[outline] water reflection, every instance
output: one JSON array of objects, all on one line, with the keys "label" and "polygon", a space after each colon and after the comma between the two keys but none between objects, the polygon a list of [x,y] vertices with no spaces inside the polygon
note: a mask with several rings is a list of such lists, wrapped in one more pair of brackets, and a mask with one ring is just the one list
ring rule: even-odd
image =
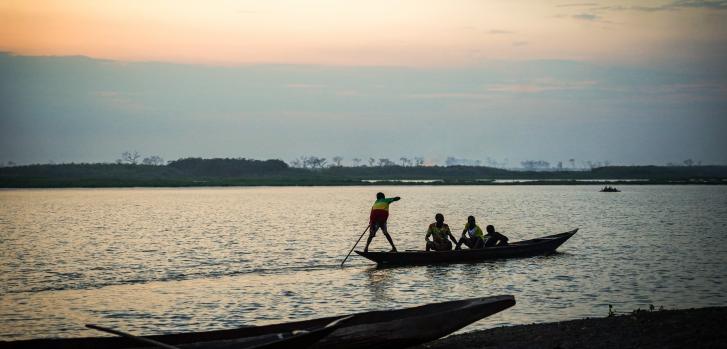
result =
[{"label": "water reflection", "polygon": [[388,301],[393,298],[390,292],[393,280],[392,273],[386,269],[371,267],[373,268],[367,268],[365,272],[368,278],[368,283],[366,283],[374,299]]},{"label": "water reflection", "polygon": [[[82,324],[96,322],[142,334],[215,329],[415,305],[437,301],[501,294],[514,294],[518,305],[466,329],[498,325],[537,322],[606,315],[608,303],[621,312],[652,304],[668,308],[724,305],[727,300],[727,235],[727,186],[625,186],[617,197],[598,194],[599,186],[530,186],[526,187],[387,187],[385,192],[403,197],[392,210],[389,228],[400,249],[422,248],[423,231],[434,212],[442,212],[453,223],[474,214],[482,224],[494,224],[513,241],[582,228],[552,256],[491,261],[485,263],[389,268],[381,269],[354,255],[343,269],[338,266],[367,221],[372,188],[208,188],[180,189],[14,190],[0,191],[0,339],[90,335]],[[388,250],[386,239],[374,240],[371,250]],[[308,228],[310,222],[316,222],[315,232]]]}]

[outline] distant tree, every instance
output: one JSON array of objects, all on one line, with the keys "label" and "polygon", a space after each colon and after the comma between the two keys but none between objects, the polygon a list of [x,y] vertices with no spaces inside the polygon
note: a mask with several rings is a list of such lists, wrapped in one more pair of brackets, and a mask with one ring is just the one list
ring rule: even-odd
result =
[{"label": "distant tree", "polygon": [[297,159],[293,159],[295,160],[290,161],[290,165],[291,167],[300,168],[302,167],[302,163],[301,160]]},{"label": "distant tree", "polygon": [[327,161],[326,158],[320,158],[315,156],[305,157],[304,163],[306,168],[310,167],[311,168],[322,168],[326,165]]},{"label": "distant tree", "polygon": [[376,161],[377,160],[371,157],[368,159],[368,163],[370,167],[373,167]]},{"label": "distant tree", "polygon": [[412,162],[409,158],[405,157],[401,157],[400,160],[402,164],[402,166],[407,167],[405,166],[410,166]]},{"label": "distant tree", "polygon": [[358,167],[362,160],[359,158],[353,158],[352,161],[354,167]]},{"label": "distant tree", "polygon": [[546,161],[540,160],[527,160],[521,162],[521,165],[524,169],[529,170],[539,170],[546,169],[550,167],[550,163]]},{"label": "distant tree", "polygon": [[318,168],[322,168],[326,166],[327,161],[326,158],[318,158],[316,163],[317,163]]},{"label": "distant tree", "polygon": [[147,165],[161,166],[165,164],[164,160],[160,157],[156,155],[152,155],[154,156],[147,157],[142,160],[142,164]]},{"label": "distant tree", "polygon": [[575,168],[575,159],[573,158],[571,158],[568,160],[571,166],[571,168]]},{"label": "distant tree", "polygon": [[337,167],[340,167],[343,159],[343,157],[339,156],[334,156],[332,159],[333,164]]},{"label": "distant tree", "polygon": [[301,160],[303,165],[303,168],[309,168],[313,166],[313,161],[312,157],[305,156],[301,156]]},{"label": "distant tree", "polygon": [[449,157],[446,158],[445,163],[446,166],[455,166],[460,164],[460,161],[454,157],[449,156]]},{"label": "distant tree", "polygon": [[557,168],[559,171],[562,170],[563,166],[562,161],[559,161],[557,165]]},{"label": "distant tree", "polygon": [[192,158],[186,158],[169,162],[167,166],[174,168],[183,172],[187,175],[212,176],[233,177],[251,175],[264,175],[274,173],[279,173],[289,168],[288,164],[280,160],[256,160],[240,158],[235,159],[229,158],[216,158],[212,159]]},{"label": "distant tree", "polygon": [[687,159],[683,161],[684,165],[687,166],[692,166],[694,163],[694,159],[693,161],[690,157],[690,159]]},{"label": "distant tree", "polygon": [[310,158],[306,156],[301,156],[300,155],[299,160],[301,164],[302,168],[306,168],[310,167]]},{"label": "distant tree", "polygon": [[424,158],[422,157],[415,157],[414,159],[414,163],[416,167],[420,167],[424,165]]},{"label": "distant tree", "polygon": [[383,167],[391,166],[395,166],[396,164],[392,161],[387,158],[381,158],[379,159],[378,160],[378,166]]},{"label": "distant tree", "polygon": [[121,158],[122,162],[127,162],[125,163],[136,165],[138,161],[141,156],[138,151],[132,151],[134,152],[126,151],[122,153]]}]

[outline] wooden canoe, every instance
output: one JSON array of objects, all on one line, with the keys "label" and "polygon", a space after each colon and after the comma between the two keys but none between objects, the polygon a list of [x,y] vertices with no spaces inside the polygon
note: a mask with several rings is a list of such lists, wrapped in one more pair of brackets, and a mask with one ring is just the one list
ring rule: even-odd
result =
[{"label": "wooden canoe", "polygon": [[[182,349],[274,349],[297,348],[308,348],[316,342],[327,336],[339,327],[353,316],[346,316],[334,319],[326,324],[312,326],[304,330],[295,330],[259,332],[255,332],[233,336],[218,335],[217,331],[149,336],[141,338],[150,339]],[[82,338],[55,338],[12,341],[8,342],[0,341],[0,348],[24,349],[29,348],[69,349],[74,348],[82,349],[89,348],[156,348],[152,345],[140,342],[136,340],[122,337],[84,337]],[[253,325],[248,328],[255,328]]]},{"label": "wooden canoe", "polygon": [[539,238],[511,243],[506,246],[489,247],[480,249],[467,249],[447,251],[421,251],[423,250],[396,252],[369,252],[355,251],[356,253],[381,265],[422,265],[442,263],[471,263],[486,260],[551,254],[579,230],[574,230],[559,234],[551,235]]},{"label": "wooden canoe", "polygon": [[[395,310],[365,312],[356,314],[342,322],[337,328],[318,341],[312,344],[311,348],[324,349],[335,348],[352,349],[375,348],[399,348],[416,345],[440,338],[483,318],[513,306],[516,302],[512,295],[499,296],[443,302]],[[316,319],[261,326],[256,326],[213,331],[150,336],[148,338],[164,343],[182,347],[193,344],[189,347],[204,348],[208,347],[194,345],[195,343],[234,340],[244,338],[291,332],[297,329],[320,328],[342,317],[335,316]],[[0,348],[124,348],[139,347],[137,343],[118,337],[89,337],[85,338],[55,339],[40,339],[10,342],[0,342]],[[304,348],[307,346],[285,345],[281,347]]]}]

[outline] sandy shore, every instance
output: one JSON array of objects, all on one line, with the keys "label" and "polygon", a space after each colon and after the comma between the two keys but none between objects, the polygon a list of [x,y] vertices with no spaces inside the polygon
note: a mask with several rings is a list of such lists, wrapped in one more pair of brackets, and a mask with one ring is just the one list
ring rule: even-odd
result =
[{"label": "sandy shore", "polygon": [[684,310],[640,311],[625,315],[601,318],[592,318],[554,323],[523,325],[497,328],[467,333],[453,336],[416,347],[417,349],[474,348],[519,349],[524,348],[653,348],[727,348],[727,306]]}]

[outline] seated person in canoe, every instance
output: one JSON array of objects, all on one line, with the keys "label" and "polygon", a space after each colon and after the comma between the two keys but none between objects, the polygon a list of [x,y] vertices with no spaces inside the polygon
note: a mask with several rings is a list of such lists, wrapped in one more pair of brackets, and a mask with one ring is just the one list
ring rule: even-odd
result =
[{"label": "seated person in canoe", "polygon": [[484,237],[486,238],[484,247],[503,246],[509,245],[508,244],[509,239],[504,235],[500,233],[495,231],[494,225],[487,225],[486,228],[487,233]]},{"label": "seated person in canoe", "polygon": [[475,217],[469,216],[467,221],[462,232],[462,235],[455,248],[455,250],[460,250],[462,244],[464,244],[471,249],[476,249],[483,248],[485,244],[484,235],[482,229],[476,224]]},{"label": "seated person in canoe", "polygon": [[384,235],[392,247],[391,252],[398,252],[387,230],[387,221],[389,214],[389,205],[393,202],[400,200],[400,197],[386,198],[384,193],[380,192],[376,196],[376,200],[372,207],[370,215],[370,226],[369,235],[363,252],[368,252],[368,248],[371,242],[379,228],[381,229]]},{"label": "seated person in canoe", "polygon": [[[449,226],[444,223],[444,216],[440,213],[435,214],[435,223],[431,223],[428,228],[425,238],[426,242],[426,251],[434,250],[435,251],[447,251],[452,249],[452,243],[457,243],[456,239],[451,233]],[[433,240],[428,239],[431,235]]]}]

